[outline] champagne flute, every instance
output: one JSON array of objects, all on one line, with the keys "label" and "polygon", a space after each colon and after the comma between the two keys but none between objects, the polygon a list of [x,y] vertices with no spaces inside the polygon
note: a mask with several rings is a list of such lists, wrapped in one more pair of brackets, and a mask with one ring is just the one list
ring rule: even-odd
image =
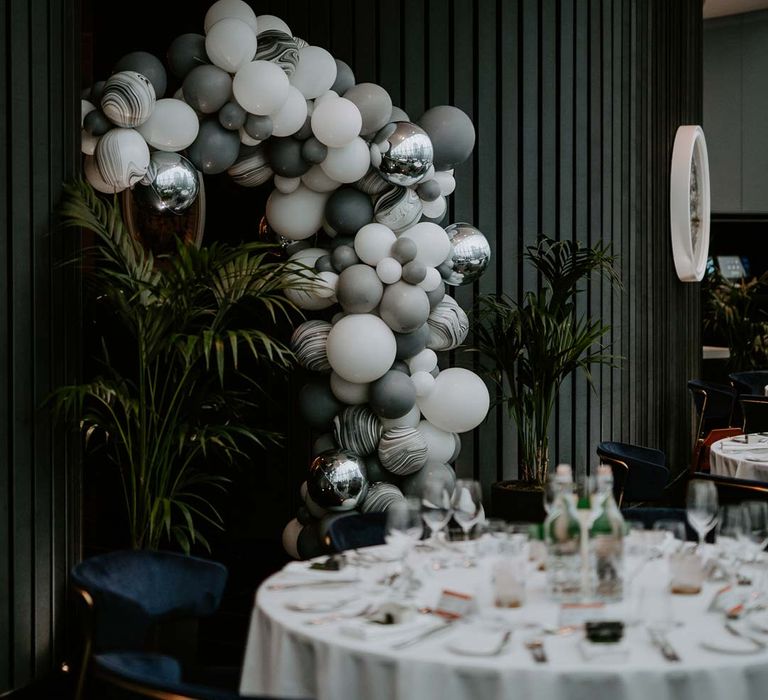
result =
[{"label": "champagne flute", "polygon": [[703,545],[706,534],[713,529],[717,522],[718,504],[718,494],[713,482],[697,479],[693,479],[688,484],[686,505],[688,521],[697,533],[699,546]]},{"label": "champagne flute", "polygon": [[437,544],[440,535],[449,521],[453,513],[451,502],[452,495],[450,484],[440,478],[429,478],[424,485],[421,496],[421,517],[430,530],[430,540],[433,545]]},{"label": "champagne flute", "polygon": [[469,539],[469,533],[471,529],[480,519],[482,515],[481,490],[479,482],[474,480],[458,479],[455,486],[452,499],[453,517],[462,529],[465,541]]}]

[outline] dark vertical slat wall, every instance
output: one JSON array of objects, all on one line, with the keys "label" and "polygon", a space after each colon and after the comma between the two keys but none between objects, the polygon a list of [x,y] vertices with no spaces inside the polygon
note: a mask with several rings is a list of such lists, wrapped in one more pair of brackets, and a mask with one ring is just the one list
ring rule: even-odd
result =
[{"label": "dark vertical slat wall", "polygon": [[76,555],[77,462],[73,442],[54,423],[42,404],[54,386],[74,380],[79,364],[79,289],[76,267],[61,264],[75,255],[75,237],[58,231],[54,213],[60,199],[62,182],[74,178],[79,168],[79,3],[68,0],[6,0],[0,19],[0,70],[5,88],[0,92],[0,254],[0,522],[0,693],[26,685],[49,672],[62,655],[61,621],[64,611],[67,572]]},{"label": "dark vertical slat wall", "polygon": [[[479,293],[506,292],[516,299],[539,282],[521,257],[540,233],[587,242],[608,241],[618,256],[624,290],[618,293],[606,282],[593,282],[579,300],[578,310],[600,316],[613,327],[606,339],[621,363],[594,368],[594,391],[582,375],[573,376],[561,387],[551,439],[553,461],[570,461],[581,474],[596,462],[595,449],[598,440],[623,440],[664,449],[675,472],[686,465],[690,438],[690,407],[685,382],[699,373],[700,361],[698,286],[677,282],[672,261],[668,219],[669,164],[676,127],[701,121],[701,0],[578,0],[373,0],[366,2],[331,0],[321,4],[328,12],[308,25],[306,3],[254,3],[256,9],[283,15],[295,32],[325,46],[352,67],[359,81],[379,81],[414,120],[428,107],[449,102],[469,113],[477,129],[477,145],[470,160],[456,169],[457,189],[451,199],[448,221],[472,221],[489,237],[495,255],[491,267],[477,284],[453,292],[465,309],[472,309]],[[517,449],[513,426],[503,411],[496,409],[474,434],[464,436],[458,472],[479,477],[487,489],[494,480],[517,477]],[[459,353],[449,359],[471,366],[473,360]],[[297,450],[295,468],[304,469],[305,454]]]}]

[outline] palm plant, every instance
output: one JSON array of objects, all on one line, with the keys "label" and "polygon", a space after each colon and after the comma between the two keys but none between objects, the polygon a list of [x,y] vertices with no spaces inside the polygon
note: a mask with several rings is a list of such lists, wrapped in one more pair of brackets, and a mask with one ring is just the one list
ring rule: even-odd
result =
[{"label": "palm plant", "polygon": [[548,429],[558,390],[564,379],[577,369],[582,369],[591,385],[590,367],[595,364],[610,364],[614,359],[599,342],[610,328],[599,319],[577,314],[576,299],[581,290],[579,285],[597,272],[617,286],[621,283],[613,266],[615,258],[602,243],[586,248],[571,240],[557,241],[543,236],[537,245],[526,248],[526,258],[539,272],[542,283],[539,291],[528,291],[519,302],[507,296],[482,296],[479,302],[479,322],[476,329],[476,348],[491,361],[490,374],[500,387],[504,403],[516,425],[522,480],[542,485],[546,481],[549,466]]},{"label": "palm plant", "polygon": [[81,426],[88,447],[102,448],[120,472],[131,544],[135,548],[156,548],[164,541],[174,542],[187,552],[194,543],[209,547],[200,527],[203,522],[220,528],[223,520],[211,499],[212,489],[225,489],[226,467],[242,454],[245,443],[260,445],[279,436],[253,426],[248,420],[260,388],[251,372],[243,370],[241,354],[247,356],[251,369],[287,368],[293,358],[288,347],[268,331],[294,310],[283,294],[285,288],[302,283],[302,274],[276,258],[268,245],[255,243],[228,246],[215,243],[200,249],[179,243],[175,254],[164,259],[161,266],[125,228],[117,202],[103,202],[85,182],[68,187],[62,215],[66,224],[94,232],[93,268],[89,276],[94,295],[112,315],[111,329],[102,330],[98,373],[86,383],[58,388],[52,397],[55,409]]}]

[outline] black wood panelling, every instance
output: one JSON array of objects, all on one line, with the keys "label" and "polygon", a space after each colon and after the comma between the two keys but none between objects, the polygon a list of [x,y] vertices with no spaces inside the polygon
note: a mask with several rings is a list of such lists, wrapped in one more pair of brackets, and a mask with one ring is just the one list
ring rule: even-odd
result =
[{"label": "black wood panelling", "polygon": [[74,237],[58,230],[54,216],[63,181],[72,179],[79,170],[79,2],[70,0],[5,0],[0,18],[0,72],[4,85],[0,97],[0,327],[0,693],[25,685],[49,672],[61,658],[66,576],[76,553],[78,468],[75,443],[56,426],[42,404],[53,386],[74,380],[79,364],[79,285],[76,266],[60,264],[75,256]]}]

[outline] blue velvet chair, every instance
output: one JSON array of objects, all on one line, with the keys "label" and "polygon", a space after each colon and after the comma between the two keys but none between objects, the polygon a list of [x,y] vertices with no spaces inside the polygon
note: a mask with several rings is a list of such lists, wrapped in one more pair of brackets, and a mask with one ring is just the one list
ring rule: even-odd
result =
[{"label": "blue velvet chair", "polygon": [[328,531],[331,546],[337,552],[364,547],[384,544],[386,517],[386,513],[370,513],[364,514],[355,513],[333,520],[330,525]]},{"label": "blue velvet chair", "polygon": [[696,439],[702,439],[708,435],[712,429],[730,428],[733,424],[735,403],[736,396],[733,387],[699,380],[690,380],[687,385],[693,399],[698,421],[696,435]]},{"label": "blue velvet chair", "polygon": [[83,657],[77,689],[77,698],[81,695],[91,654],[119,650],[145,651],[151,629],[160,621],[208,616],[218,609],[227,578],[227,568],[218,563],[174,553],[143,551],[117,551],[88,559],[75,566],[70,574],[74,591],[85,604],[85,635]]},{"label": "blue velvet chair", "polygon": [[729,374],[729,379],[738,395],[756,395],[763,396],[765,392],[765,386],[768,385],[768,370],[756,370],[748,371],[736,372]]},{"label": "blue velvet chair", "polygon": [[669,470],[666,465],[666,457],[662,451],[625,443],[611,442],[601,442],[597,448],[597,454],[601,461],[612,466],[614,478],[614,495],[619,506],[626,502],[652,502],[661,500],[669,478]]}]

